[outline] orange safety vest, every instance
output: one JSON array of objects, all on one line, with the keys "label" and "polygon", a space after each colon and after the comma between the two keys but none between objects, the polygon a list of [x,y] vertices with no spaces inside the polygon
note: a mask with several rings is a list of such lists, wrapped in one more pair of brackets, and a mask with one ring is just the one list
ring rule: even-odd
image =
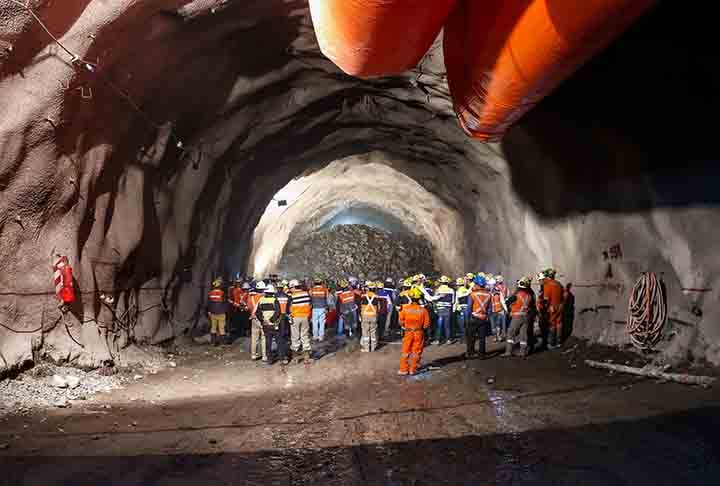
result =
[{"label": "orange safety vest", "polygon": [[543,283],[543,298],[547,301],[548,305],[556,308],[561,306],[563,302],[563,295],[564,291],[562,285],[556,280],[547,278]]},{"label": "orange safety vest", "polygon": [[208,293],[208,297],[209,301],[214,302],[224,302],[224,291],[220,289],[213,289]]},{"label": "orange safety vest", "polygon": [[411,303],[403,305],[399,314],[399,321],[403,329],[407,331],[419,331],[428,328],[430,324],[430,314],[426,308],[416,303]]},{"label": "orange safety vest", "polygon": [[255,315],[259,301],[263,298],[263,294],[255,292],[251,292],[248,297],[248,306],[251,316]]},{"label": "orange safety vest", "polygon": [[377,294],[371,292],[367,292],[363,297],[361,303],[361,315],[368,317],[376,317],[378,313],[377,304],[376,305]]},{"label": "orange safety vest", "polygon": [[495,291],[492,295],[492,312],[495,313],[499,313],[504,311],[502,304],[503,295],[499,292]]},{"label": "orange safety vest", "polygon": [[292,299],[292,303],[290,307],[290,314],[296,318],[306,318],[310,316],[311,312],[311,307],[310,296],[308,292],[301,290],[293,292],[289,295]]},{"label": "orange safety vest", "polygon": [[471,292],[470,296],[472,301],[472,315],[478,319],[483,320],[488,320],[488,314],[489,306],[491,298],[491,294],[486,289],[482,289]]},{"label": "orange safety vest", "polygon": [[354,292],[349,290],[345,290],[345,291],[340,292],[338,296],[342,304],[350,304],[355,302],[355,294]]},{"label": "orange safety vest", "polygon": [[516,298],[511,307],[510,312],[511,316],[524,316],[528,314],[531,301],[531,295],[527,291],[519,289],[515,294]]},{"label": "orange safety vest", "polygon": [[247,297],[246,293],[242,288],[234,286],[230,288],[230,300],[233,305],[237,307],[240,307],[246,304],[246,297]]},{"label": "orange safety vest", "polygon": [[277,299],[280,305],[281,314],[287,314],[288,297],[286,296],[277,296]]}]

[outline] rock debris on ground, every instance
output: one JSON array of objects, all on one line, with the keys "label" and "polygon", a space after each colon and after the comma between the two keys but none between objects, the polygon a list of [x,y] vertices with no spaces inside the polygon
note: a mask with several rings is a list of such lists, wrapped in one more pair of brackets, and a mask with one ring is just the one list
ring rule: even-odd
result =
[{"label": "rock debris on ground", "polygon": [[318,274],[335,279],[345,278],[350,275],[356,276],[361,279],[379,279],[389,276],[397,278],[406,275],[421,273],[430,275],[438,273],[434,267],[432,251],[428,242],[414,235],[393,233],[365,225],[338,225],[328,230],[315,232],[295,239],[291,238],[278,267],[284,274],[297,276],[314,275]]},{"label": "rock debris on ground", "polygon": [[14,379],[6,379],[0,382],[0,416],[15,413],[22,413],[35,408],[55,407],[68,408],[73,400],[83,400],[101,392],[109,392],[122,387],[127,378],[121,375],[107,376],[100,375],[99,370],[87,372],[75,368],[58,366],[46,363],[37,366]]}]

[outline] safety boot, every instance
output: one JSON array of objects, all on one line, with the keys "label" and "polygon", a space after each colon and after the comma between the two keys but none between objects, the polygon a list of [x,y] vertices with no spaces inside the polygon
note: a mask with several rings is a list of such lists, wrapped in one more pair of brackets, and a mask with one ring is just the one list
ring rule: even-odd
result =
[{"label": "safety boot", "polygon": [[514,345],[512,344],[514,343],[506,342],[505,349],[505,351],[502,357],[512,357],[512,353]]},{"label": "safety boot", "polygon": [[216,346],[218,346],[219,342],[218,344],[217,336],[215,333],[211,333],[211,345]]},{"label": "safety boot", "polygon": [[528,355],[528,346],[526,345],[522,345],[521,343],[520,348],[519,356],[522,358],[526,358]]}]

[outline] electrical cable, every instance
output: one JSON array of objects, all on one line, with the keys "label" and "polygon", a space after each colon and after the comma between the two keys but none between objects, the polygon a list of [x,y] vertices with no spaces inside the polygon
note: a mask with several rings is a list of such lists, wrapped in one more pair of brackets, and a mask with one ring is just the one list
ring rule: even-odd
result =
[{"label": "electrical cable", "polygon": [[634,286],[630,296],[628,309],[627,330],[633,344],[639,349],[646,350],[653,348],[660,340],[663,328],[667,320],[667,303],[664,283],[652,271],[642,274]]}]

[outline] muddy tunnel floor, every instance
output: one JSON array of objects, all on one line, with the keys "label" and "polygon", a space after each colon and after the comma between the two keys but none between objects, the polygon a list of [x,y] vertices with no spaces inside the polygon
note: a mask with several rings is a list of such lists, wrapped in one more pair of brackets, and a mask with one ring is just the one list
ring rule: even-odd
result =
[{"label": "muddy tunnel floor", "polygon": [[582,356],[559,351],[518,359],[463,360],[461,345],[430,346],[425,355],[426,372],[414,377],[396,376],[399,345],[391,343],[372,354],[360,354],[352,344],[325,347],[323,358],[312,363],[270,367],[251,362],[241,346],[225,348],[192,347],[180,356],[176,366],[119,389],[73,405],[70,409],[53,409],[27,417],[7,417],[0,432],[2,485],[91,484],[375,484],[398,485],[474,484],[633,485],[711,485],[720,480],[720,390],[686,386],[599,372],[582,365]]}]

